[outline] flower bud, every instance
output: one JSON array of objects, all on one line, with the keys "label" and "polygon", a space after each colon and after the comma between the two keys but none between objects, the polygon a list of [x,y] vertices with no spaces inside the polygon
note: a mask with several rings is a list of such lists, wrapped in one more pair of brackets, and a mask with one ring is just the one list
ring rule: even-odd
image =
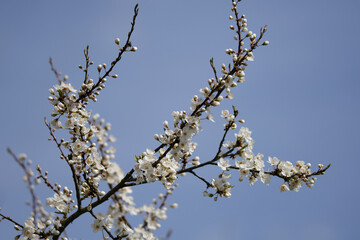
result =
[{"label": "flower bud", "polygon": [[221,95],[217,97],[216,100],[216,101],[221,102],[223,99],[223,95],[222,97]]},{"label": "flower bud", "polygon": [[23,153],[18,155],[18,160],[20,161],[24,161],[27,157],[27,155]]},{"label": "flower bud", "polygon": [[154,134],[154,139],[158,141],[159,139],[159,135],[158,134]]},{"label": "flower bud", "polygon": [[176,203],[174,203],[170,205],[171,206],[169,207],[174,209],[178,207],[178,204]]},{"label": "flower bud", "polygon": [[18,231],[22,230],[21,229],[18,225],[14,225],[14,229]]},{"label": "flower bud", "polygon": [[115,44],[119,45],[120,43],[120,39],[118,38],[115,39]]}]

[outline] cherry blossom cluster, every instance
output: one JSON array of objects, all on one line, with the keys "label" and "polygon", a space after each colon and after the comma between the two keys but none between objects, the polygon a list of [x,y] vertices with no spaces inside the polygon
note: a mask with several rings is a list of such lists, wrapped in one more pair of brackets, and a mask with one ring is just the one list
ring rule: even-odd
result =
[{"label": "cherry blossom cluster", "polygon": [[[125,188],[123,193],[116,196],[116,201],[109,206],[106,216],[100,213],[96,214],[90,213],[94,216],[94,221],[92,225],[93,232],[106,231],[112,239],[111,229],[115,229],[114,233],[118,238],[135,239],[157,239],[153,233],[153,231],[161,227],[160,220],[164,220],[168,217],[166,216],[167,208],[166,201],[168,196],[172,194],[174,187],[173,186],[167,190],[166,194],[159,194],[157,199],[153,198],[152,204],[143,206],[136,208],[131,198],[125,194],[131,193],[131,188]],[[133,215],[143,214],[143,222],[136,227],[131,227],[130,223],[126,219],[124,214],[129,213]],[[170,208],[177,208],[177,203],[169,205]],[[104,239],[108,239],[108,236],[104,235]]]},{"label": "cherry blossom cluster", "polygon": [[[207,81],[207,86],[200,89],[200,95],[194,95],[191,100],[190,111],[181,110],[172,112],[172,125],[167,121],[163,122],[164,133],[153,135],[159,146],[153,149],[148,148],[141,154],[135,157],[134,167],[126,172],[116,162],[114,143],[116,139],[111,133],[111,124],[87,109],[89,101],[97,102],[100,91],[106,87],[107,78],[115,78],[119,76],[112,73],[114,67],[122,58],[124,53],[137,51],[137,47],[133,46],[130,39],[134,30],[138,9],[136,4],[128,36],[124,44],[120,46],[120,39],[116,38],[115,43],[118,47],[118,56],[109,64],[99,64],[96,68],[98,76],[90,78],[89,69],[95,64],[90,59],[88,45],[84,52],[85,64],[78,66],[85,76],[78,91],[69,81],[67,75],[62,79],[50,60],[51,67],[59,83],[49,90],[50,95],[48,99],[52,106],[50,123],[44,119],[50,135],[49,140],[54,142],[59,152],[60,157],[68,166],[74,184],[73,188],[50,182],[48,173],[37,166],[38,177],[34,175],[29,166],[25,164],[26,155],[17,156],[10,150],[8,151],[25,171],[24,180],[27,184],[32,198],[32,213],[23,225],[0,213],[1,218],[12,222],[20,233],[16,238],[22,240],[33,239],[70,240],[63,236],[67,226],[86,213],[95,218],[91,226],[94,233],[101,232],[103,239],[158,239],[153,232],[161,226],[160,222],[166,219],[168,207],[177,208],[176,202],[168,206],[167,200],[176,187],[179,176],[192,175],[207,185],[203,195],[212,198],[216,201],[219,197],[231,198],[231,189],[235,186],[230,183],[233,171],[237,174],[240,182],[247,177],[251,186],[258,180],[269,185],[272,176],[282,179],[281,192],[292,190],[298,191],[304,184],[311,188],[316,180],[315,176],[323,174],[328,168],[319,163],[317,171],[311,172],[311,164],[299,161],[294,165],[288,161],[282,161],[274,157],[268,157],[269,166],[266,167],[263,154],[253,153],[254,141],[248,128],[237,126],[246,122],[242,119],[237,119],[239,112],[233,105],[232,111],[222,109],[221,116],[225,121],[223,136],[220,140],[213,158],[200,161],[200,157],[194,155],[198,143],[192,139],[203,130],[202,123],[207,120],[214,122],[213,109],[221,105],[224,99],[234,99],[234,88],[245,81],[245,70],[249,62],[254,60],[254,50],[261,46],[266,46],[270,42],[262,40],[266,30],[266,25],[258,35],[247,29],[247,20],[244,15],[239,16],[237,8],[240,0],[233,0],[232,5],[232,14],[229,18],[233,23],[229,29],[235,32],[234,39],[237,43],[235,49],[228,48],[224,51],[231,57],[231,63],[227,65],[223,64],[219,73],[212,58],[210,63],[214,76]],[[161,194],[149,204],[136,206],[132,193],[132,186],[151,183],[157,181],[161,182],[167,193]],[[45,201],[51,212],[47,212],[34,192],[35,185],[42,182],[53,192]],[[212,166],[220,168],[220,173],[215,177],[203,177],[198,174],[196,169]],[[137,226],[132,225],[129,216],[143,216],[143,222]],[[94,213],[95,208],[108,202],[107,211]],[[230,141],[227,134],[238,129]],[[67,137],[59,139],[58,130]]]},{"label": "cherry blossom cluster", "polygon": [[[153,182],[157,180],[161,180],[167,188],[177,179],[177,170],[180,168],[181,164],[186,164],[188,159],[195,150],[197,145],[192,139],[201,129],[201,122],[200,117],[193,116],[183,111],[175,111],[172,113],[174,121],[174,129],[170,129],[168,121],[164,121],[163,124],[165,130],[165,134],[155,134],[153,137],[161,143],[160,148],[156,151],[148,149],[141,156],[136,159],[137,163],[134,169],[136,170],[136,182],[141,184],[144,180],[147,182]],[[159,151],[159,158],[154,154]]]}]

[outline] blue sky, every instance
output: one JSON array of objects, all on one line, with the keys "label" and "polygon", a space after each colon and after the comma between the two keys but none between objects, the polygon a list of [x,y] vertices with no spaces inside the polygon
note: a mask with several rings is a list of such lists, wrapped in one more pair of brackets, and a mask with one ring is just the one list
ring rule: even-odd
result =
[{"label": "blue sky", "polygon": [[[358,235],[359,195],[358,179],[359,159],[359,102],[360,98],[359,59],[359,1],[351,0],[342,1],[324,0],[313,1],[257,0],[244,0],[240,7],[248,20],[248,27],[256,33],[265,24],[269,26],[265,37],[271,44],[255,51],[255,61],[246,69],[246,81],[234,91],[235,99],[224,103],[219,109],[230,108],[231,104],[237,105],[246,126],[252,130],[255,143],[254,151],[294,162],[303,160],[315,166],[319,163],[333,164],[326,175],[319,177],[313,189],[302,188],[300,192],[279,193],[280,180],[276,179],[268,186],[258,183],[251,187],[246,182],[238,183],[234,172],[232,197],[215,202],[202,196],[204,185],[191,176],[178,179],[179,186],[169,201],[179,203],[178,210],[168,210],[168,219],[157,234],[162,237],[170,227],[173,231],[173,239],[294,239],[356,239]],[[90,1],[40,1],[4,1],[0,10],[0,67],[2,88],[0,88],[1,129],[0,142],[0,206],[3,214],[12,216],[21,222],[28,217],[30,209],[23,203],[30,198],[22,179],[22,171],[5,151],[8,146],[18,153],[25,152],[34,162],[49,170],[49,178],[64,185],[73,186],[66,178],[68,169],[59,159],[54,143],[47,141],[48,132],[43,122],[44,116],[50,117],[51,106],[47,101],[48,89],[57,83],[47,63],[51,55],[56,67],[78,88],[83,75],[76,67],[84,62],[82,50],[90,44],[90,55],[95,64],[108,63],[116,56],[115,37],[125,40],[135,1],[126,0]],[[124,171],[131,169],[134,155],[157,146],[152,134],[162,132],[162,121],[171,119],[171,111],[188,109],[191,99],[213,74],[208,61],[212,56],[217,67],[230,61],[223,50],[236,46],[229,27],[230,1],[202,1],[144,0],[139,2],[140,11],[132,43],[140,49],[135,53],[126,55],[115,70],[120,78],[110,81],[99,97],[99,102],[90,107],[112,124],[112,132],[119,140],[115,143],[117,160]],[[196,153],[202,161],[212,157],[222,131],[222,120],[217,116],[215,124],[204,122],[204,129],[195,140],[199,145]],[[81,223],[73,224],[69,229],[70,235],[79,239],[100,239],[99,235],[92,235],[89,216],[84,216]],[[150,202],[162,188],[158,184],[133,188],[138,203]],[[0,222],[0,234],[5,239],[11,239],[16,234],[10,223]],[[199,173],[210,178],[217,174],[219,170],[205,169]],[[38,193],[46,199],[50,191],[40,187]]]}]

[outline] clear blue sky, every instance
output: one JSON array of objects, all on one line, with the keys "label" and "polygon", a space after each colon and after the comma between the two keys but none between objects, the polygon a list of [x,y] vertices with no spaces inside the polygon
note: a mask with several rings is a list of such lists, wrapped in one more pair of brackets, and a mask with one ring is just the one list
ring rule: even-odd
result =
[{"label": "clear blue sky", "polygon": [[[268,24],[268,31],[265,38],[270,41],[270,46],[255,51],[255,60],[247,69],[245,82],[234,91],[235,99],[222,106],[228,109],[231,103],[237,106],[248,127],[253,131],[256,152],[294,162],[303,160],[314,164],[333,163],[325,176],[319,177],[313,189],[302,188],[300,192],[279,193],[280,180],[275,178],[268,187],[258,182],[251,188],[247,182],[239,183],[234,175],[232,180],[235,185],[230,199],[221,199],[216,203],[202,196],[204,185],[191,176],[179,179],[180,186],[169,200],[179,204],[178,210],[168,210],[168,217],[157,235],[162,237],[169,228],[173,229],[173,240],[186,239],[228,240],[241,239],[315,239],[320,240],[357,239],[360,212],[358,179],[360,149],[359,144],[359,121],[360,80],[359,73],[360,2],[355,0],[336,1],[243,0],[240,11],[247,16],[249,29],[257,33],[262,25]],[[50,115],[51,107],[47,101],[48,89],[57,82],[48,65],[48,57],[52,57],[57,67],[77,88],[82,80],[82,74],[76,67],[84,62],[82,51],[86,45],[90,44],[90,55],[96,64],[109,63],[116,54],[115,38],[125,39],[136,1],[125,0],[89,1],[3,1],[0,10],[0,70],[1,74],[0,103],[1,114],[0,157],[0,206],[3,214],[12,216],[20,222],[27,218],[30,210],[24,203],[30,197],[21,178],[22,172],[5,150],[9,146],[16,152],[26,152],[33,161],[49,171],[49,178],[64,185],[73,186],[66,178],[68,169],[59,159],[54,143],[47,141],[48,133],[42,118]],[[133,41],[139,50],[134,54],[127,54],[115,70],[119,78],[111,81],[99,97],[99,103],[90,107],[113,125],[112,132],[119,140],[115,143],[117,160],[125,172],[133,166],[133,156],[157,145],[152,136],[162,131],[162,121],[171,119],[171,111],[187,109],[191,99],[212,75],[208,60],[213,56],[217,66],[230,62],[223,50],[235,46],[229,29],[230,1],[211,0],[203,1],[144,0],[139,2],[140,11]],[[212,157],[222,131],[222,121],[218,117],[215,124],[205,123],[203,132],[195,139],[199,145],[196,153],[203,160]],[[81,223],[72,225],[68,232],[78,239],[100,239],[100,235],[93,235],[90,226],[89,215]],[[134,187],[134,194],[139,204],[150,201],[162,188],[156,184],[150,187]],[[0,225],[1,239],[12,239],[16,233],[11,224],[3,221]],[[214,176],[218,171],[207,169],[201,172],[204,176]],[[50,192],[44,188],[38,188],[39,195],[46,197]]]}]

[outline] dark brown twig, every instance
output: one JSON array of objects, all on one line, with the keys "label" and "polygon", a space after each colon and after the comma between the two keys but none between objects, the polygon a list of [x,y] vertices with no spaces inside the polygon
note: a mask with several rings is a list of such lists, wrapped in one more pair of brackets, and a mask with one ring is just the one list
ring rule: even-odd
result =
[{"label": "dark brown twig", "polygon": [[210,183],[205,179],[197,174],[192,170],[187,171],[192,174],[196,177],[202,181],[206,184],[207,188],[212,186],[212,184]]},{"label": "dark brown twig", "polygon": [[24,228],[24,226],[23,225],[18,223],[14,220],[11,218],[4,215],[0,213],[1,218],[4,219],[8,220],[9,221],[22,228]]},{"label": "dark brown twig", "polygon": [[99,77],[99,79],[97,83],[93,85],[93,87],[89,90],[86,91],[86,93],[78,98],[77,102],[84,101],[82,100],[86,97],[88,97],[98,88],[105,78],[109,76],[114,67],[121,59],[124,52],[128,51],[128,48],[131,47],[131,43],[130,40],[135,28],[135,22],[138,15],[139,8],[137,3],[134,8],[134,13],[133,18],[131,24],[131,28],[128,34],[128,36],[126,42],[120,50],[117,57],[116,58],[111,64],[110,68],[104,73],[102,77]]}]

